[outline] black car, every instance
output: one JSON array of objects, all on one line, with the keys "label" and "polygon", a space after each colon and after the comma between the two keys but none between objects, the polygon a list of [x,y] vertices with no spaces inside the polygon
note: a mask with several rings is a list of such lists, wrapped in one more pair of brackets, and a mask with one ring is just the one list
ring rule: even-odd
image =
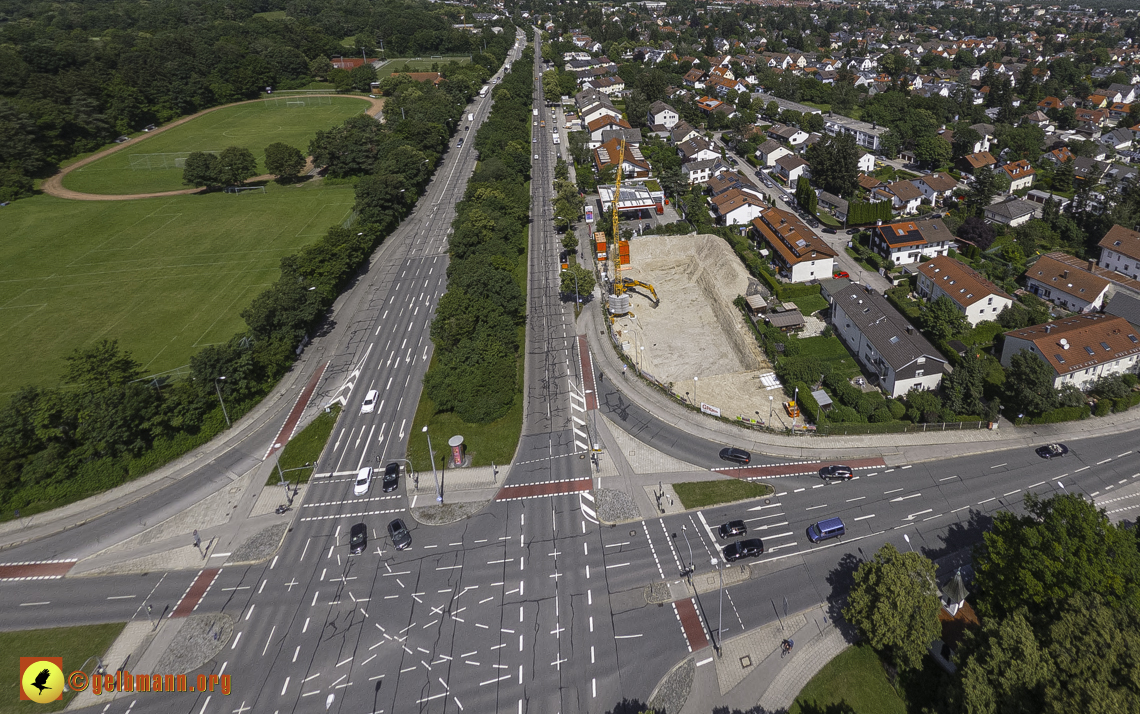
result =
[{"label": "black car", "polygon": [[364,551],[367,545],[367,526],[363,523],[359,523],[352,526],[350,533],[349,545],[351,554],[358,554]]},{"label": "black car", "polygon": [[750,453],[742,449],[734,447],[729,447],[721,450],[718,456],[723,460],[740,464],[745,465],[749,463],[751,458]]},{"label": "black car", "polygon": [[855,235],[858,231],[857,229],[851,228],[853,229],[848,229],[846,232],[847,235]]},{"label": "black car", "polygon": [[745,557],[757,557],[764,553],[764,549],[763,544],[761,539],[748,539],[734,542],[726,546],[722,549],[722,553],[726,562],[732,562]]},{"label": "black car", "polygon": [[849,466],[843,465],[832,465],[823,467],[819,471],[820,477],[826,479],[834,479],[849,480],[853,478],[853,471]]},{"label": "black car", "polygon": [[741,520],[733,520],[719,526],[718,531],[720,539],[727,539],[732,537],[743,536],[748,532],[745,523]]},{"label": "black car", "polygon": [[400,467],[398,462],[393,462],[386,465],[382,483],[384,493],[396,490],[399,484],[399,479]]},{"label": "black car", "polygon": [[832,228],[823,228],[823,232],[827,234],[833,234],[831,235],[837,234],[837,233],[836,229]]},{"label": "black car", "polygon": [[402,519],[397,518],[391,521],[387,527],[388,534],[397,550],[402,550],[411,545],[412,539],[408,530]]},{"label": "black car", "polygon": [[1043,458],[1050,459],[1056,457],[1063,457],[1070,451],[1066,445],[1058,443],[1052,443],[1036,448],[1037,455]]}]

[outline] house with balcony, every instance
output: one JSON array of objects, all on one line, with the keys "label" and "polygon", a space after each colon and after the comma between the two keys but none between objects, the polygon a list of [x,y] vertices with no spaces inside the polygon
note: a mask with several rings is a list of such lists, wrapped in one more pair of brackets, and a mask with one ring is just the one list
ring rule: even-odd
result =
[{"label": "house with balcony", "polygon": [[1103,268],[1117,272],[1134,280],[1140,280],[1140,233],[1115,224],[1098,243],[1101,250],[1099,264]]},{"label": "house with balcony", "polygon": [[1090,271],[1065,262],[1063,253],[1051,253],[1040,257],[1025,273],[1026,289],[1041,298],[1051,302],[1068,311],[1082,313],[1094,312],[1100,309],[1108,296],[1111,283],[1107,280],[1094,274]]},{"label": "house with balcony", "polygon": [[905,265],[919,262],[922,256],[933,258],[947,255],[954,238],[940,218],[926,221],[903,221],[877,226],[872,230],[871,249],[884,258],[892,261],[896,265]]},{"label": "house with balcony", "polygon": [[781,276],[790,282],[806,282],[811,280],[828,279],[833,275],[834,261],[837,254],[826,242],[812,231],[792,212],[772,207],[759,210],[759,216],[751,222],[757,238],[766,242],[771,248]]},{"label": "house with balcony", "polygon": [[944,374],[949,372],[947,360],[918,330],[881,295],[857,285],[849,285],[831,294],[831,321],[837,335],[865,368],[877,378],[879,385],[890,397],[900,397],[913,389],[932,390],[938,387]]},{"label": "house with balcony", "polygon": [[918,276],[916,288],[918,293],[928,300],[935,300],[942,296],[948,297],[973,327],[984,321],[996,320],[1001,311],[1012,304],[1012,297],[967,265],[947,255],[938,257],[920,264],[917,270]]},{"label": "house with balcony", "polygon": [[1009,192],[1011,193],[1032,187],[1035,177],[1035,171],[1027,160],[1019,160],[1002,165],[1001,170],[1010,178],[1010,185]]},{"label": "house with balcony", "polygon": [[1101,377],[1126,373],[1136,373],[1140,367],[1140,332],[1123,317],[1104,314],[1088,314],[1071,316],[1039,325],[1006,332],[1001,357],[1001,364],[1008,369],[1013,355],[1023,351],[1029,351],[1037,355],[1051,367],[1054,373],[1053,386],[1059,388],[1066,384],[1072,384],[1082,390],[1088,390]]}]

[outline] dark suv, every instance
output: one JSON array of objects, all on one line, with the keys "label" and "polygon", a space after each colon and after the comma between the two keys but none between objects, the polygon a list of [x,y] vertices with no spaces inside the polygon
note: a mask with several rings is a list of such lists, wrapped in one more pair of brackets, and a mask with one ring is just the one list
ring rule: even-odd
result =
[{"label": "dark suv", "polygon": [[399,479],[400,467],[398,462],[393,462],[386,465],[382,483],[383,492],[387,493],[396,490],[399,484]]},{"label": "dark suv", "polygon": [[724,547],[722,551],[725,561],[732,562],[745,557],[757,557],[764,553],[764,548],[761,539],[749,539],[734,542]]},{"label": "dark suv", "polygon": [[719,526],[718,530],[718,534],[721,539],[727,539],[732,537],[743,536],[748,532],[745,523],[741,520],[733,520]]},{"label": "dark suv", "polygon": [[349,545],[351,554],[358,554],[364,551],[367,545],[367,526],[363,523],[359,523],[352,526],[350,533]]},{"label": "dark suv", "polygon": [[744,465],[747,465],[750,461],[750,453],[742,449],[734,447],[729,447],[721,450],[719,455],[722,460],[728,461]]},{"label": "dark suv", "polygon": [[391,521],[387,527],[388,533],[394,545],[397,550],[402,550],[411,545],[412,539],[405,524],[401,519],[398,518]]}]

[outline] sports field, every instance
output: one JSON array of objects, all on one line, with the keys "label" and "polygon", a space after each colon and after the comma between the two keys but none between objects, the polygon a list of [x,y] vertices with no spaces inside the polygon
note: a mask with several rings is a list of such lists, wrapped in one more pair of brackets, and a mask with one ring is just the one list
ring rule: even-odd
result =
[{"label": "sports field", "polygon": [[133,194],[183,189],[181,161],[192,151],[221,151],[230,145],[251,149],[258,161],[259,173],[264,173],[264,149],[270,143],[281,142],[294,146],[307,155],[309,142],[317,130],[328,129],[369,108],[367,102],[353,97],[314,97],[274,95],[267,99],[220,109],[159,133],[134,138],[115,153],[71,172],[62,179],[64,187],[75,191],[99,194]]},{"label": "sports field", "polygon": [[43,195],[15,202],[3,209],[5,241],[0,242],[0,334],[0,396],[27,384],[55,386],[64,369],[63,358],[73,350],[102,338],[117,338],[151,374],[186,365],[191,355],[204,345],[224,341],[245,326],[238,314],[256,295],[280,276],[279,259],[311,242],[348,216],[355,198],[352,185],[324,187],[323,182],[282,187],[270,182],[265,193],[187,195],[126,201],[71,201]]},{"label": "sports field", "polygon": [[467,54],[463,56],[436,58],[394,59],[381,66],[377,73],[380,78],[391,74],[405,72],[425,72],[432,71],[433,64],[441,67],[453,61],[460,65],[470,63],[471,59]]}]

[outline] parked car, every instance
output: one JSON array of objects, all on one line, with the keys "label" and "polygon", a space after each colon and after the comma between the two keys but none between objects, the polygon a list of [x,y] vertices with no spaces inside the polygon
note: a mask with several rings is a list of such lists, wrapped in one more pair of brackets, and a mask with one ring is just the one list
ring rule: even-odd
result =
[{"label": "parked car", "polygon": [[392,462],[386,465],[382,482],[383,492],[387,493],[396,490],[399,484],[399,480],[400,466],[398,462]]},{"label": "parked car", "polygon": [[1070,451],[1066,445],[1059,443],[1052,443],[1036,448],[1036,454],[1041,457],[1048,459],[1065,456]]},{"label": "parked car", "polygon": [[840,270],[833,273],[833,278],[837,279],[844,278],[850,278],[849,272]]},{"label": "parked car", "polygon": [[363,467],[358,472],[354,485],[353,493],[356,496],[366,495],[370,487],[370,483],[373,471],[371,467]]},{"label": "parked car", "polygon": [[394,546],[398,550],[402,550],[411,545],[412,539],[403,519],[397,518],[388,523],[387,530]]},{"label": "parked car", "polygon": [[114,143],[119,144],[129,141],[130,137],[123,135],[124,136],[120,136],[114,140]]},{"label": "parked car", "polygon": [[823,232],[827,234],[831,234],[833,235],[837,234],[837,233],[836,229],[832,228],[822,228]]},{"label": "parked car", "polygon": [[819,470],[820,477],[824,479],[832,479],[849,480],[853,478],[853,471],[849,466],[843,465],[830,465],[824,467]]},{"label": "parked car", "polygon": [[361,407],[361,414],[366,414],[373,413],[375,409],[378,396],[378,390],[373,389],[368,392]]},{"label": "parked car", "polygon": [[363,523],[359,523],[352,526],[350,533],[349,546],[351,554],[358,554],[364,551],[367,545],[367,526]]},{"label": "parked car", "polygon": [[719,526],[718,530],[718,534],[721,539],[726,539],[746,535],[747,529],[743,520],[733,520]]},{"label": "parked car", "polygon": [[722,553],[726,562],[732,562],[745,557],[759,557],[764,551],[762,540],[757,538],[738,541],[733,542],[722,549]]},{"label": "parked car", "polygon": [[154,130],[157,128],[155,124],[150,124],[143,129],[144,132],[149,132]]},{"label": "parked car", "polygon": [[857,229],[851,228],[853,229],[848,229],[846,232],[847,235],[855,235],[858,231]]},{"label": "parked car", "polygon": [[749,451],[734,447],[729,447],[721,450],[718,456],[723,460],[740,464],[745,465],[749,463],[751,457]]}]

